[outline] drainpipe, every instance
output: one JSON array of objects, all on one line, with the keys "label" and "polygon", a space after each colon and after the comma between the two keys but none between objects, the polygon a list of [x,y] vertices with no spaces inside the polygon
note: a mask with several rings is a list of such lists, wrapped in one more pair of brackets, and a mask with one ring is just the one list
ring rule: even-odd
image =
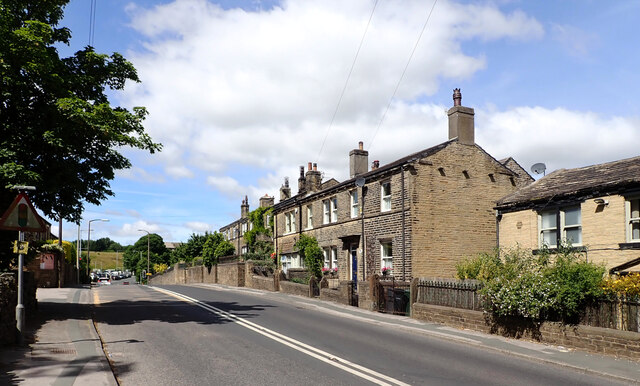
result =
[{"label": "drainpipe", "polygon": [[502,212],[501,214],[500,210],[496,210],[496,248],[498,255],[499,258],[500,256],[500,236],[499,227],[500,221],[502,217]]}]

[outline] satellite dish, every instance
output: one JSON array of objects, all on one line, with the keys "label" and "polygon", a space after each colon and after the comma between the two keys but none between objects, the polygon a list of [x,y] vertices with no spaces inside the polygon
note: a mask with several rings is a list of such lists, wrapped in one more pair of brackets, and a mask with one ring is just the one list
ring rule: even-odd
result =
[{"label": "satellite dish", "polygon": [[365,178],[361,177],[360,177],[356,179],[355,183],[357,187],[363,187],[365,184]]},{"label": "satellite dish", "polygon": [[546,170],[546,165],[543,163],[537,163],[531,166],[531,171],[535,174],[544,174]]}]

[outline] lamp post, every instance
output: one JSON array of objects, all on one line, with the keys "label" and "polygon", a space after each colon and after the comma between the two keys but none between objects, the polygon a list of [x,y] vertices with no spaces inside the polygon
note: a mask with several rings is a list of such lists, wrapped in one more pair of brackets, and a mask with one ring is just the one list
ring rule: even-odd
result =
[{"label": "lamp post", "polygon": [[[150,242],[150,232],[146,230],[140,229],[137,231],[145,232],[147,235],[147,242],[148,246],[147,251],[147,269],[146,274],[147,272],[147,278],[150,271],[149,268],[149,260]],[[148,280],[147,283],[148,285]]]},{"label": "lamp post", "polygon": [[88,221],[88,234],[87,253],[87,277],[89,276],[90,264],[90,238],[91,226],[91,222],[98,221],[107,222],[110,220],[108,219],[93,219]]}]

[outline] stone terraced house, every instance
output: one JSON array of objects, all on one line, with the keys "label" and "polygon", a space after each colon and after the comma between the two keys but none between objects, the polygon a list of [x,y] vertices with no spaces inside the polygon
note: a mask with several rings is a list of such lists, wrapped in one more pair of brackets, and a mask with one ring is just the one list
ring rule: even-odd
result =
[{"label": "stone terraced house", "polygon": [[428,276],[451,277],[455,274],[455,265],[459,260],[496,247],[496,217],[494,207],[497,200],[531,183],[533,178],[511,158],[499,162],[474,142],[474,109],[461,106],[461,93],[454,89],[454,106],[448,111],[450,140],[381,166],[376,160],[369,171],[368,153],[361,144],[349,153],[350,179],[340,182],[333,179],[323,183],[321,173],[315,164],[309,163],[307,169],[301,166],[297,194],[292,196],[288,179],[280,190],[280,201],[274,207],[274,245],[284,269],[301,267],[303,263],[294,246],[302,233],[315,237],[324,251],[326,268],[337,268],[339,279],[361,281],[373,274],[379,274],[386,270],[399,280]]},{"label": "stone terraced house", "polygon": [[508,248],[518,246],[536,251],[545,244],[552,249],[556,248],[559,240],[569,240],[572,246],[584,251],[589,261],[604,264],[612,273],[638,269],[640,262],[640,156],[612,162],[572,169],[560,169],[517,191],[499,200],[496,208],[499,212],[499,245]]},{"label": "stone terraced house", "polygon": [[[245,255],[248,251],[247,243],[244,239],[244,234],[253,228],[253,225],[249,219],[249,205],[248,198],[246,195],[241,204],[241,214],[240,218],[220,228],[219,231],[227,241],[231,242],[235,246],[236,255],[240,256]],[[274,198],[267,195],[260,198],[259,203],[260,207],[269,207],[274,205]]]}]

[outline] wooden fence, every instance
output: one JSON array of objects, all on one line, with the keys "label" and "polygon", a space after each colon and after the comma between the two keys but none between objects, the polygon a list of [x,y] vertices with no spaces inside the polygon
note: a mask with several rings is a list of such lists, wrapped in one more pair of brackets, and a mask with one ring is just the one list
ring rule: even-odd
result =
[{"label": "wooden fence", "polygon": [[482,285],[480,281],[474,280],[462,280],[434,278],[421,278],[418,282],[418,287],[417,302],[427,304],[437,305],[479,311],[483,311],[483,303],[481,298],[477,291]]}]

